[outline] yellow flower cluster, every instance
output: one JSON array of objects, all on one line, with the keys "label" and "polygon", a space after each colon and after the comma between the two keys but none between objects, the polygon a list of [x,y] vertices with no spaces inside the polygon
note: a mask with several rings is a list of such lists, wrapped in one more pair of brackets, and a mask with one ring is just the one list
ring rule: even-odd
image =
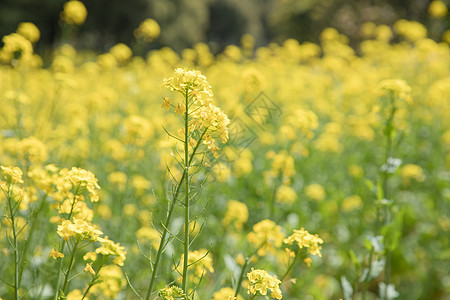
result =
[{"label": "yellow flower cluster", "polygon": [[64,220],[59,226],[58,224],[57,232],[66,242],[72,237],[85,240],[92,242],[99,240],[100,235],[104,234],[94,226],[83,220],[78,219],[74,219],[73,222],[69,220]]},{"label": "yellow flower cluster", "polygon": [[16,33],[12,33],[7,35],[2,38],[3,46],[0,50],[0,62],[7,63],[11,63],[17,60],[26,64],[30,63],[32,59],[33,55],[33,46],[31,42],[25,37],[20,34]]},{"label": "yellow flower cluster", "polygon": [[280,176],[282,177],[282,181],[286,183],[290,183],[291,177],[295,175],[296,171],[295,170],[295,163],[294,158],[285,151],[281,151],[278,153],[272,152],[274,151],[269,151],[266,155],[267,158],[272,160],[271,167],[271,172],[266,174],[274,178]]},{"label": "yellow flower cluster", "polygon": [[317,184],[311,184],[305,187],[305,192],[306,196],[315,201],[321,201],[325,199],[326,195],[326,193],[324,189],[321,185]]},{"label": "yellow flower cluster", "polygon": [[103,238],[99,237],[97,241],[101,242],[101,247],[100,247],[95,250],[96,253],[101,254],[106,256],[110,255],[114,255],[115,257],[113,261],[113,263],[114,263],[120,266],[123,266],[126,258],[126,254],[125,247],[119,245],[121,244],[117,243],[116,243],[112,241],[107,237]]},{"label": "yellow flower cluster", "polygon": [[274,222],[268,219],[256,223],[253,227],[253,231],[247,235],[247,239],[257,250],[257,254],[260,256],[264,256],[268,252],[275,253],[276,248],[280,248],[286,235],[282,231],[281,227]]},{"label": "yellow flower cluster", "polygon": [[276,299],[282,299],[282,292],[278,285],[282,282],[276,276],[272,276],[268,274],[265,270],[256,269],[256,270],[252,268],[251,272],[247,273],[247,277],[249,281],[248,294],[256,295],[258,293],[264,296],[268,294],[268,290],[272,290],[270,296]]},{"label": "yellow flower cluster", "polygon": [[160,33],[160,27],[158,23],[155,20],[151,19],[146,19],[140,24],[138,28],[134,30],[134,35],[136,38],[145,40],[146,42],[150,42],[154,40],[159,37]]},{"label": "yellow flower cluster", "polygon": [[126,281],[123,275],[122,269],[116,265],[107,265],[102,268],[99,272],[99,280],[98,284],[94,285],[91,290],[93,294],[99,295],[102,299],[104,297],[107,299],[116,299],[119,292],[123,289],[126,284]]},{"label": "yellow flower cluster", "polygon": [[132,51],[127,45],[122,43],[118,43],[110,49],[109,53],[114,57],[119,64],[122,64],[127,62],[132,56]]},{"label": "yellow flower cluster", "polygon": [[61,13],[61,19],[65,21],[67,24],[72,25],[76,25],[78,26],[83,24],[84,23],[87,16],[87,10],[83,3],[79,1],[75,0],[70,0],[64,4],[64,8],[62,12]]},{"label": "yellow flower cluster", "polygon": [[446,7],[445,3],[439,0],[433,0],[430,4],[428,8],[428,12],[431,17],[436,18],[442,18],[446,16],[448,12],[448,8]]},{"label": "yellow flower cluster", "polygon": [[158,296],[165,300],[174,300],[178,298],[180,298],[184,296],[183,290],[177,286],[173,285],[171,286],[166,286],[162,289],[158,291]]},{"label": "yellow flower cluster", "polygon": [[[197,281],[208,272],[213,273],[214,271],[212,258],[206,249],[199,249],[201,250],[189,251],[188,262],[189,268],[191,279]],[[181,271],[182,265],[180,264],[177,268],[181,275],[182,269]],[[182,262],[184,258],[184,254],[182,254],[180,261]]]},{"label": "yellow flower cluster", "polygon": [[279,203],[291,204],[295,202],[297,198],[297,194],[293,188],[287,185],[282,185],[277,188],[275,196],[275,201]]},{"label": "yellow flower cluster", "polygon": [[404,80],[398,79],[388,79],[381,82],[380,83],[380,88],[383,94],[390,93],[392,93],[395,98],[398,98],[410,103],[411,99],[410,98],[411,88]]},{"label": "yellow flower cluster", "polygon": [[427,30],[425,26],[417,22],[402,19],[395,22],[394,27],[395,30],[398,34],[403,36],[410,41],[413,42],[417,41],[426,37],[427,33]]},{"label": "yellow flower cluster", "polygon": [[238,231],[242,230],[243,226],[243,224],[247,222],[249,213],[246,204],[243,203],[235,200],[229,200],[227,203],[227,209],[224,218],[223,217],[222,223],[224,226],[228,226],[232,224]]},{"label": "yellow flower cluster", "polygon": [[17,29],[16,32],[26,38],[32,43],[36,43],[40,38],[40,32],[37,26],[34,24],[30,22],[23,22],[19,24]]},{"label": "yellow flower cluster", "polygon": [[323,243],[323,241],[317,234],[313,235],[311,234],[303,228],[299,229],[301,230],[294,230],[294,233],[284,240],[284,243],[291,245],[292,245],[295,241],[300,249],[305,248],[307,248],[308,252],[313,255],[317,255],[321,256],[320,250],[322,246],[318,245]]},{"label": "yellow flower cluster", "polygon": [[400,170],[400,172],[402,179],[403,183],[408,184],[413,179],[417,181],[418,182],[423,182],[425,179],[425,175],[423,171],[422,167],[419,166],[414,164],[407,164],[403,166],[402,166]]},{"label": "yellow flower cluster", "polygon": [[[213,98],[213,93],[211,87],[206,78],[199,70],[189,70],[181,68],[176,68],[174,76],[164,79],[163,85],[173,91],[180,92],[183,96],[188,98],[189,106],[189,118],[191,118],[189,125],[190,132],[197,130],[207,130],[204,136],[203,142],[210,149],[216,158],[218,156],[217,152],[219,149],[215,144],[215,142],[211,134],[215,132],[222,143],[226,143],[228,139],[228,126],[230,121],[226,115],[217,107],[212,104]],[[183,101],[174,106],[174,113],[183,115],[186,111],[185,98]],[[165,97],[163,107],[170,108],[171,105],[169,100]]]},{"label": "yellow flower cluster", "polygon": [[211,300],[243,300],[243,297],[239,295],[237,297],[233,296],[235,295],[235,291],[231,288],[229,287],[226,287],[222,288],[213,294],[213,296]]},{"label": "yellow flower cluster", "polygon": [[2,179],[6,180],[6,182],[11,183],[22,183],[24,182],[22,177],[23,175],[23,173],[21,169],[17,167],[10,167],[0,166],[2,177]]}]

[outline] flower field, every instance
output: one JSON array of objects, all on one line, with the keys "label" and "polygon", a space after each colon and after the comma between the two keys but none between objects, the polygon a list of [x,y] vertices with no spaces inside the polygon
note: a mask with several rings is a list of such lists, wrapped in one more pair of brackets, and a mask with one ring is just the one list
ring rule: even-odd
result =
[{"label": "flower field", "polygon": [[[67,43],[60,46],[47,64],[33,52],[33,45],[39,38],[39,31],[28,23],[4,38],[0,54],[0,208],[0,299],[396,299],[450,299],[450,44],[429,39],[424,25],[401,19],[392,27],[367,23],[360,29],[366,39],[354,50],[346,37],[330,27],[323,31],[318,44],[293,40],[256,48],[252,36],[244,35],[239,46],[229,45],[221,54],[213,55],[206,44],[199,44],[178,54],[169,48],[153,50],[144,57],[134,56],[129,46],[120,43],[104,54],[77,51]],[[144,44],[157,24],[151,22],[134,33]]]}]

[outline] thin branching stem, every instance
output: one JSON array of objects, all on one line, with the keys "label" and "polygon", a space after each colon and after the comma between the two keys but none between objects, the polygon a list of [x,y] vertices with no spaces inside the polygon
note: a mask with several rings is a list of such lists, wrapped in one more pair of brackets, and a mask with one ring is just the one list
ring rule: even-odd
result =
[{"label": "thin branching stem", "polygon": [[[160,243],[153,266],[152,276],[151,277],[147,294],[145,299],[149,300],[151,295],[153,292],[154,285],[156,281],[158,268],[161,260],[161,255],[166,245],[166,240],[168,234],[166,230],[163,230]],[[181,191],[181,187],[186,177],[186,170],[184,170],[182,175],[177,185],[173,194],[173,198],[170,204],[164,225],[167,229],[170,224],[174,208],[180,192]],[[189,164],[191,164],[197,152],[199,146],[202,140],[208,129],[209,128],[205,128],[200,136],[194,149],[193,150],[189,159]]]},{"label": "thin branching stem", "polygon": [[[188,283],[187,279],[188,275],[188,269],[189,243],[189,226],[190,222],[189,211],[190,206],[189,199],[190,178],[189,174],[190,170],[189,149],[189,140],[190,138],[188,133],[189,127],[189,109],[188,105],[189,99],[189,93],[187,89],[185,92],[186,109],[185,114],[185,131],[184,152],[185,156],[184,160],[185,164],[185,172],[186,176],[185,183],[185,199],[184,216],[185,220],[184,229],[184,252],[183,269],[182,284],[182,288],[184,295],[188,295]],[[187,299],[187,296],[184,297]]]}]

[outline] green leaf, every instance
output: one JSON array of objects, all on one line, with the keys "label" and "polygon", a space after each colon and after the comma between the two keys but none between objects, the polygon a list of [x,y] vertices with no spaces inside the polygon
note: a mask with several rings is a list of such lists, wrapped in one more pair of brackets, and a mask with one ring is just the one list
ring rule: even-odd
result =
[{"label": "green leaf", "polygon": [[377,186],[376,191],[377,199],[379,202],[383,200],[384,196],[384,191],[382,185],[380,181],[377,181]]},{"label": "green leaf", "polygon": [[353,250],[349,250],[349,252],[348,253],[351,260],[353,264],[356,268],[357,269],[359,269],[361,265],[360,262],[355,253]]},{"label": "green leaf", "polygon": [[366,185],[370,191],[376,192],[375,191],[375,186],[373,182],[371,180],[367,179],[368,180],[365,180]]},{"label": "green leaf", "polygon": [[386,250],[393,252],[399,245],[402,233],[403,218],[404,212],[403,210],[396,214],[394,219],[391,224],[382,227],[381,232],[383,235],[384,239],[384,243]]}]

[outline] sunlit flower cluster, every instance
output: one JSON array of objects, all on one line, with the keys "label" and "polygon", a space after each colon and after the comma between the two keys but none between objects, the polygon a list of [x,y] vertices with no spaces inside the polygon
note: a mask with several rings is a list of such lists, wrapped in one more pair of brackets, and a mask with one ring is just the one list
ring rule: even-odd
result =
[{"label": "sunlit flower cluster", "polygon": [[229,200],[227,203],[227,209],[225,213],[225,215],[221,223],[225,226],[233,225],[238,231],[242,229],[244,224],[247,222],[249,213],[248,210],[247,206],[243,203],[235,200]]},{"label": "sunlit flower cluster", "polygon": [[[172,91],[176,91],[182,94],[184,99],[176,105],[171,104],[170,99],[164,98],[163,107],[167,109],[173,107],[175,114],[179,114],[189,119],[189,126],[190,132],[195,131],[204,131],[203,142],[214,155],[216,157],[218,156],[217,151],[219,150],[212,135],[214,132],[222,143],[226,143],[228,139],[228,126],[230,122],[226,114],[221,111],[221,109],[212,104],[213,100],[213,94],[212,89],[205,76],[198,70],[190,70],[178,68],[173,76],[164,80],[164,86],[168,88]],[[184,116],[187,108],[188,108],[188,115]]]},{"label": "sunlit flower cluster", "polygon": [[271,276],[265,270],[255,269],[252,268],[251,272],[247,273],[247,277],[249,281],[248,294],[252,294],[254,295],[258,294],[265,296],[271,291],[270,297],[277,299],[282,299],[282,293],[278,285],[282,282],[275,276]]},{"label": "sunlit flower cluster", "polygon": [[301,230],[294,230],[294,233],[284,240],[284,243],[291,245],[295,242],[298,246],[300,249],[305,248],[307,248],[308,252],[313,255],[317,255],[321,257],[321,247],[322,246],[318,245],[323,243],[323,241],[317,234],[313,235],[311,234],[303,228],[299,229]]},{"label": "sunlit flower cluster", "polygon": [[281,227],[274,222],[270,220],[266,219],[257,223],[253,227],[253,231],[247,235],[247,239],[252,246],[257,249],[257,254],[260,256],[264,256],[267,252],[274,253],[276,249],[280,248],[286,235],[282,231]]}]

